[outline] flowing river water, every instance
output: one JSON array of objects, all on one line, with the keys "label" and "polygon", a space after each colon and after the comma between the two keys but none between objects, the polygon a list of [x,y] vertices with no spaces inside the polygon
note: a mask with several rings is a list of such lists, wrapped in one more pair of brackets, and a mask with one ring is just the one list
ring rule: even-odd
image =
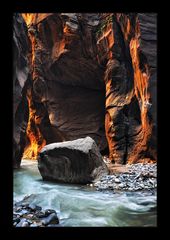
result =
[{"label": "flowing river water", "polygon": [[51,208],[56,210],[60,221],[60,226],[87,227],[85,226],[91,227],[96,226],[100,227],[105,226],[123,227],[124,226],[156,226],[157,218],[156,206],[157,204],[157,198],[156,193],[128,192],[122,192],[118,193],[110,192],[100,192],[91,187],[84,185],[60,184],[42,181],[42,179],[37,166],[37,161],[27,160],[22,160],[21,169],[14,171],[14,201],[22,200],[27,195],[33,194],[30,197],[30,201],[44,208],[44,209]]}]

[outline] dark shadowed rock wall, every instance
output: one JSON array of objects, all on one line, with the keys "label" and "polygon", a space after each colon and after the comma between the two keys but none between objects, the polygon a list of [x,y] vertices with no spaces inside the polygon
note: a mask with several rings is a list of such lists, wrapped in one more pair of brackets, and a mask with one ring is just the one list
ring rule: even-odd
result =
[{"label": "dark shadowed rock wall", "polygon": [[13,19],[13,43],[12,41],[13,47],[13,159],[14,167],[18,167],[20,164],[25,145],[27,121],[28,121],[28,106],[26,96],[26,90],[29,84],[29,66],[28,62],[27,55],[29,51],[29,42],[27,30],[27,27],[21,15],[19,14],[14,14]]},{"label": "dark shadowed rock wall", "polygon": [[[90,136],[95,140],[101,151],[106,151],[109,147],[109,155],[112,160],[118,163],[135,162],[156,159],[156,61],[156,14],[126,14],[116,13],[112,14],[64,13],[61,14],[53,13],[47,14],[22,14],[27,24],[29,38],[31,49],[28,57],[30,70],[31,82],[31,88],[30,95],[28,96],[30,103],[29,112],[34,112],[29,129],[35,137],[33,142],[30,137],[26,144],[32,146],[38,145],[35,155],[40,151],[41,147],[45,144],[67,140],[73,140],[82,137]],[[17,29],[19,27],[14,21],[14,25]]]}]

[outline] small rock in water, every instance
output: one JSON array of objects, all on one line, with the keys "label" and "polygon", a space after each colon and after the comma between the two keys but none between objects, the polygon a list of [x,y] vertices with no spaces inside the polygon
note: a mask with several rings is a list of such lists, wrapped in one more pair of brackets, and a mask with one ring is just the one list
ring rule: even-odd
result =
[{"label": "small rock in water", "polygon": [[36,213],[36,217],[41,218],[48,216],[48,215],[45,214],[45,211],[41,211]]},{"label": "small rock in water", "polygon": [[51,223],[53,223],[58,224],[59,222],[58,218],[56,213],[53,213],[51,214],[47,217],[41,221],[44,226],[45,224],[45,226]]},{"label": "small rock in water", "polygon": [[52,209],[46,209],[45,212],[45,216],[48,216],[52,213],[56,213],[56,211]]},{"label": "small rock in water", "polygon": [[[31,203],[26,206],[24,203],[22,207],[21,208],[22,201],[25,201],[23,200],[18,203],[15,203],[13,207],[13,226],[16,227],[44,227],[50,224],[56,226],[54,225],[58,225],[59,221],[57,214],[55,210],[51,209],[42,210],[42,207],[36,205],[32,203]],[[15,211],[18,210],[17,212]]]},{"label": "small rock in water", "polygon": [[30,205],[27,203],[21,203],[21,206],[24,208],[26,208]]},{"label": "small rock in water", "polygon": [[14,217],[13,220],[13,224],[14,222],[19,223],[20,222],[20,218],[18,217]]},{"label": "small rock in water", "polygon": [[22,227],[29,227],[29,223],[27,222],[23,222],[21,226]]},{"label": "small rock in water", "polygon": [[[27,222],[28,221],[24,218],[22,218],[18,224],[17,223],[16,227],[23,227],[28,224],[29,225]],[[25,225],[25,223],[26,223],[26,224]]]},{"label": "small rock in water", "polygon": [[32,221],[28,219],[27,218],[27,222],[30,224],[32,224]]},{"label": "small rock in water", "polygon": [[29,211],[25,209],[22,209],[19,214],[20,214],[21,217],[21,213],[23,215],[28,213]]},{"label": "small rock in water", "polygon": [[121,182],[119,185],[120,188],[123,188],[124,186],[123,182],[122,184]]},{"label": "small rock in water", "polygon": [[29,208],[33,211],[37,210],[36,209],[36,205],[31,203],[32,204],[29,204],[28,208]]},{"label": "small rock in water", "polygon": [[50,224],[48,225],[46,226],[48,227],[62,227],[58,224]]},{"label": "small rock in water", "polygon": [[34,214],[29,214],[26,216],[30,219],[33,218]]},{"label": "small rock in water", "polygon": [[120,183],[120,182],[119,178],[115,178],[114,182],[115,180],[115,183]]},{"label": "small rock in water", "polygon": [[30,225],[30,227],[38,227],[38,225],[33,223],[33,224]]},{"label": "small rock in water", "polygon": [[14,222],[13,225],[15,228],[17,224],[17,222]]}]

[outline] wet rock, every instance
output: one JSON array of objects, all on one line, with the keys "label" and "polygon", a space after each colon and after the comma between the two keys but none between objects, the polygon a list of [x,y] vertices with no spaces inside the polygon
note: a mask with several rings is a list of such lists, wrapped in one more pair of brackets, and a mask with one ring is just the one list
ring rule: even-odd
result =
[{"label": "wet rock", "polygon": [[120,183],[120,182],[119,178],[115,178],[114,182],[115,180],[115,183]]},{"label": "wet rock", "polygon": [[123,188],[124,186],[123,182],[122,184],[121,182],[119,185],[119,188]]},{"label": "wet rock", "polygon": [[51,224],[47,225],[47,227],[63,227],[61,225],[57,224]]},{"label": "wet rock", "polygon": [[37,210],[36,209],[36,205],[31,203],[32,204],[29,204],[28,208],[32,210],[33,211]]},{"label": "wet rock", "polygon": [[[138,163],[140,164],[133,164],[129,166],[129,168],[128,172],[123,173],[123,172],[112,174],[114,175],[108,175],[101,177],[101,179],[94,182],[94,188],[95,186],[97,190],[105,190],[109,189],[111,190],[130,191],[149,190],[151,191],[156,189],[157,185],[157,179],[152,176],[156,176],[157,169],[157,165],[155,164],[144,164]],[[151,172],[152,174],[149,173]]]},{"label": "wet rock", "polygon": [[16,227],[17,223],[18,222],[13,222],[13,226]]},{"label": "wet rock", "polygon": [[45,213],[45,211],[39,211],[41,212],[37,212],[36,215],[38,218],[42,218],[47,216]]},{"label": "wet rock", "polygon": [[31,224],[30,227],[38,227],[38,225],[36,224]]},{"label": "wet rock", "polygon": [[20,215],[21,213],[23,215],[28,213],[29,211],[30,210],[23,209],[20,211]]},{"label": "wet rock", "polygon": [[[23,204],[25,200],[24,198],[22,201],[14,203],[13,210],[13,226],[16,227],[43,227],[48,225],[49,224],[53,224],[55,225],[59,223],[59,219],[58,219],[56,211],[52,209],[48,209],[42,210],[42,207],[32,203],[26,204],[28,205]],[[17,213],[16,211],[17,209]]]},{"label": "wet rock", "polygon": [[56,211],[52,209],[46,209],[45,212],[45,216],[47,216],[51,214],[52,213],[56,213]]},{"label": "wet rock", "polygon": [[54,224],[58,224],[59,222],[58,218],[56,213],[51,213],[50,215],[41,221],[43,225],[45,225],[46,227],[46,225],[54,223]]},{"label": "wet rock", "polygon": [[19,223],[20,222],[20,218],[19,217],[15,217],[14,215],[13,219],[13,223]]},{"label": "wet rock", "polygon": [[30,219],[32,219],[34,215],[35,214],[27,214],[27,217]]},{"label": "wet rock", "polygon": [[22,218],[18,224],[17,223],[16,227],[25,227],[29,225],[26,218]]},{"label": "wet rock", "polygon": [[36,210],[40,211],[42,208],[41,207],[31,203],[32,204],[28,204],[30,205],[27,207],[33,211],[38,211]]},{"label": "wet rock", "polygon": [[36,209],[37,211],[41,211],[42,209],[42,207],[36,205]]},{"label": "wet rock", "polygon": [[[21,203],[22,208],[26,208],[30,205],[28,203]],[[24,199],[26,199],[25,197]]]},{"label": "wet rock", "polygon": [[85,184],[93,181],[94,179],[99,177],[99,176],[108,174],[108,169],[104,162],[97,146],[94,140],[89,137],[78,139],[77,140],[50,144],[45,146],[41,151],[38,158],[38,168],[43,179],[46,180],[51,180],[60,182],[73,183],[80,183]]},{"label": "wet rock", "polygon": [[32,224],[32,221],[27,218],[27,222],[30,224]]},{"label": "wet rock", "polygon": [[22,227],[29,227],[29,223],[26,221],[27,222],[23,222],[21,226]]}]

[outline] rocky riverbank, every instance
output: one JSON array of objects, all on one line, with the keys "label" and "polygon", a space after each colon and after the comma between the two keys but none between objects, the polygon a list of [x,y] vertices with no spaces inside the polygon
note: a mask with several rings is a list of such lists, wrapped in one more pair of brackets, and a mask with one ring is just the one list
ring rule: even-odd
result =
[{"label": "rocky riverbank", "polygon": [[15,202],[13,208],[13,226],[16,227],[56,227],[60,226],[59,224],[59,220],[56,211],[52,209],[47,209],[43,210],[42,207],[30,203],[30,204],[25,202],[26,198],[19,202]]},{"label": "rocky riverbank", "polygon": [[[107,159],[104,160],[110,170],[110,175],[105,175],[97,179],[97,180],[90,184],[90,186],[99,191],[110,191],[114,193],[119,192],[137,192],[137,191],[151,194],[155,193],[157,188],[157,163],[141,163],[129,165],[119,165],[113,164]],[[41,206],[33,204],[35,195],[33,194],[27,196],[19,202],[14,202],[13,211],[13,226],[16,227],[60,227],[59,219],[55,210],[51,209],[43,209]]]},{"label": "rocky riverbank", "polygon": [[[137,163],[139,164],[125,165],[113,165],[112,167],[112,171],[110,175],[106,175],[102,177],[90,185],[93,186],[98,190],[101,191],[105,190],[120,191],[142,191],[144,190],[149,191],[156,190],[157,186],[157,164],[155,163],[149,164],[151,163]],[[108,166],[111,163],[107,162]]]}]

